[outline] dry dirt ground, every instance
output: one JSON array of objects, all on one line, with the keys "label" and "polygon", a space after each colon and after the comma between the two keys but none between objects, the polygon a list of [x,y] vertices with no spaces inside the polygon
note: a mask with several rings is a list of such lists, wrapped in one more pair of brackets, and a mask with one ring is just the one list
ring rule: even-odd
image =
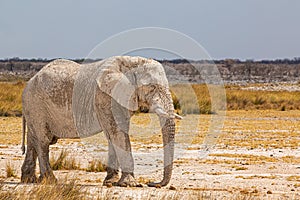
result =
[{"label": "dry dirt ground", "polygon": [[[75,179],[77,185],[82,185],[87,193],[88,198],[119,199],[175,199],[188,198],[209,199],[300,199],[300,111],[268,111],[231,111],[227,112],[223,127],[214,148],[205,157],[200,148],[204,138],[211,127],[216,128],[212,122],[213,115],[186,115],[182,121],[177,121],[177,127],[176,148],[173,175],[170,184],[164,188],[148,188],[145,184],[149,181],[158,181],[162,178],[163,161],[160,129],[156,116],[149,114],[139,114],[132,119],[130,132],[135,163],[135,178],[145,186],[138,188],[102,187],[102,182],[105,177],[106,172],[86,172],[90,162],[98,159],[105,163],[107,159],[107,143],[105,137],[101,133],[92,137],[75,140],[61,140],[51,147],[51,157],[57,157],[63,148],[69,152],[68,157],[76,160],[80,165],[80,170],[59,170],[54,172],[60,185]],[[28,185],[20,184],[20,169],[24,158],[20,149],[21,137],[21,118],[4,118],[0,119],[0,176],[4,184],[1,190],[11,190],[25,187],[29,190],[37,185]],[[16,177],[6,178],[6,169],[9,162],[15,171]]]}]

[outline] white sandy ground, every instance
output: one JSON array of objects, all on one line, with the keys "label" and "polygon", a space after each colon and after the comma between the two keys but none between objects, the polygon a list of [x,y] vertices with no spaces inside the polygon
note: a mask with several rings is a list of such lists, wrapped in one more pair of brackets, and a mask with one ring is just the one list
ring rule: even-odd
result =
[{"label": "white sandy ground", "polygon": [[243,90],[260,91],[284,91],[295,92],[300,91],[300,85],[298,84],[293,84],[275,83],[271,83],[267,84],[264,84],[260,86],[247,86],[240,88]]},{"label": "white sandy ground", "polygon": [[[91,198],[98,196],[110,198],[117,197],[121,197],[125,199],[153,199],[178,197],[182,198],[187,197],[196,192],[201,192],[202,199],[230,199],[235,198],[240,199],[241,194],[247,197],[262,199],[300,199],[300,192],[299,181],[288,181],[287,177],[300,175],[300,164],[292,164],[281,162],[267,162],[260,164],[245,164],[242,159],[216,156],[209,156],[202,159],[215,160],[241,160],[241,166],[248,168],[245,170],[237,170],[230,164],[221,163],[215,164],[200,163],[201,160],[199,150],[188,150],[180,149],[178,144],[176,151],[173,174],[170,184],[164,188],[148,188],[145,184],[143,188],[129,188],[111,187],[113,188],[102,187],[102,182],[106,175],[105,171],[96,173],[83,170],[63,170],[54,172],[56,176],[59,180],[59,184],[65,183],[66,180],[76,180],[78,184],[82,184],[89,194]],[[135,177],[140,180],[151,180],[159,181],[162,176],[162,155],[161,148],[151,144],[146,148],[141,148],[133,149],[133,153],[135,162]],[[94,159],[106,160],[106,145],[102,144],[96,145],[89,144],[84,139],[83,141],[61,142],[51,147],[51,154],[58,155],[62,148],[68,150],[70,156],[74,156],[80,163],[81,168],[86,169],[88,162]],[[26,185],[22,184],[18,185],[20,178],[20,169],[24,158],[21,154],[20,145],[2,145],[0,149],[0,177],[4,178],[6,174],[5,170],[8,159],[16,170],[17,178],[5,178],[5,185],[7,189],[16,187],[35,187],[31,184]],[[275,158],[292,155],[298,157],[300,156],[300,149],[256,149],[250,150],[241,148],[230,150],[216,148],[209,153],[221,153],[258,155],[271,156]],[[237,178],[237,176],[248,177],[257,175],[253,179]],[[174,186],[176,190],[169,190],[170,185]]]}]

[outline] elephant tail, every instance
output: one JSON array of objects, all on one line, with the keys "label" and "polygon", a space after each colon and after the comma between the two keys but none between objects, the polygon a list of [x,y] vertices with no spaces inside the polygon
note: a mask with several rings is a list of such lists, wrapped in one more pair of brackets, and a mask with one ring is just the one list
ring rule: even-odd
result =
[{"label": "elephant tail", "polygon": [[21,145],[22,155],[26,154],[25,153],[25,141],[26,127],[26,120],[24,115],[23,113],[22,120],[22,132],[23,130],[22,135],[22,147]]}]

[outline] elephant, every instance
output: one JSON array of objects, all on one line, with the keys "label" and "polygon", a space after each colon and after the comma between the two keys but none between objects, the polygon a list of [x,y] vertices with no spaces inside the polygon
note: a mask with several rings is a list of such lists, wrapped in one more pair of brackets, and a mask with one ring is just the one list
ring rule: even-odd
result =
[{"label": "elephant", "polygon": [[[159,117],[162,133],[164,152],[164,169],[162,181],[148,183],[149,187],[165,186],[169,183],[171,178],[174,155],[175,118],[182,118],[175,113],[167,78],[163,67],[159,62],[152,59],[135,56],[115,56],[91,63],[79,64],[69,60],[61,59],[54,60],[45,66],[29,80],[22,94],[23,116],[23,134],[22,145],[23,155],[25,151],[25,130],[27,126],[27,148],[25,158],[21,170],[21,182],[28,183],[40,182],[45,179],[55,182],[57,181],[50,166],[49,159],[49,145],[54,144],[61,138],[81,138],[91,136],[103,131],[108,141],[108,154],[107,175],[102,185],[130,186],[134,187],[139,185],[134,177],[134,164],[128,132],[132,115],[142,108],[148,108],[150,112],[156,113]],[[40,177],[36,178],[35,171],[37,157],[39,161]],[[121,169],[121,177],[119,177],[119,169]]]}]

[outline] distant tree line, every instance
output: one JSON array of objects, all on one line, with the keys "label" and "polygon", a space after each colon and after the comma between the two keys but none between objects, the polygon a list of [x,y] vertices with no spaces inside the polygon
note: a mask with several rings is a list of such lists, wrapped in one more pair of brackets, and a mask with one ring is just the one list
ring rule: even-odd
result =
[{"label": "distant tree line", "polygon": [[[231,59],[211,60],[193,60],[183,59],[163,60],[159,60],[157,61],[164,62],[168,62],[176,64],[187,63],[198,63],[202,64],[205,63],[226,64],[230,63],[231,64],[251,63],[270,64],[300,64],[300,57],[295,57],[292,59],[286,58],[282,59],[266,60],[261,60],[247,59],[243,61],[238,59]],[[39,58],[26,59],[26,58],[13,57],[13,58],[0,59],[0,62],[31,62],[48,63],[58,58],[53,59]],[[78,63],[84,63],[82,62],[88,63],[103,60],[101,59],[86,59],[80,58],[82,59],[69,59],[71,60]]]},{"label": "distant tree line", "polygon": [[[300,81],[300,56],[292,59],[286,59],[266,60],[256,61],[252,59],[249,59],[242,61],[238,59],[210,60],[200,60],[198,61],[185,59],[165,60],[159,60],[165,68],[167,76],[171,80],[178,81],[178,73],[182,75],[182,81],[187,80],[191,82],[199,83],[203,83],[203,78],[200,73],[199,69],[204,69],[204,67],[212,66],[215,64],[218,68],[220,74],[225,82],[280,82],[291,82]],[[21,59],[16,57],[14,58],[4,59],[0,60],[0,81],[28,80],[44,66],[55,59],[44,59],[40,58],[34,59]],[[88,63],[101,60],[102,59],[71,59],[78,63]]]}]

